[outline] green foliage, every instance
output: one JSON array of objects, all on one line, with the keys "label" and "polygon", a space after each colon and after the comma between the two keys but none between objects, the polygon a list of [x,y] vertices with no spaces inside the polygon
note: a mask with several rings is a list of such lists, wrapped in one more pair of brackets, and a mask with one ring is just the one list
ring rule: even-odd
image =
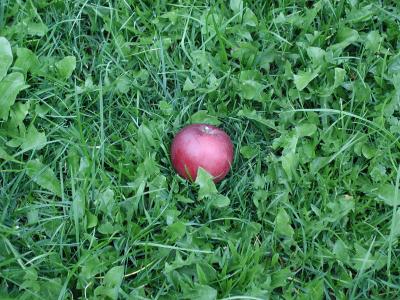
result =
[{"label": "green foliage", "polygon": [[2,108],[0,115],[0,118],[7,121],[9,115],[10,109],[14,104],[17,96],[20,91],[26,88],[24,77],[21,73],[12,73],[3,78],[3,79],[0,83],[0,104]]},{"label": "green foliage", "polygon": [[310,82],[319,75],[320,68],[315,69],[317,70],[309,71],[299,71],[299,73],[294,75],[294,81],[296,88],[300,91],[301,91],[306,87],[307,87]]},{"label": "green foliage", "polygon": [[30,149],[37,150],[42,149],[46,142],[46,137],[45,133],[41,132],[38,131],[32,123],[28,128],[26,134],[23,138],[23,141],[21,146],[22,150],[32,150]]},{"label": "green foliage", "polygon": [[228,206],[230,203],[230,199],[226,196],[219,194],[217,189],[212,179],[212,176],[203,169],[199,168],[196,179],[195,183],[199,186],[198,195],[199,200],[203,199],[207,200],[205,208],[207,211],[211,207],[222,208]]},{"label": "green foliage", "polygon": [[26,165],[26,172],[29,177],[36,183],[42,187],[52,192],[57,196],[61,196],[61,188],[60,183],[52,170],[37,159],[29,161]]},{"label": "green foliage", "polygon": [[56,66],[59,75],[61,79],[68,79],[72,74],[76,67],[76,58],[73,56],[68,56],[55,63],[55,68]]},{"label": "green foliage", "polygon": [[[399,242],[400,83],[399,8],[393,1],[226,1],[82,1],[0,1],[0,299],[380,299],[398,298]],[[235,144],[235,159],[228,177],[216,185],[206,170],[200,170],[196,182],[188,182],[179,177],[170,165],[169,149],[173,134],[189,123],[207,123],[219,126],[228,132]]]},{"label": "green foliage", "polygon": [[0,80],[1,80],[6,76],[7,72],[13,61],[13,56],[10,43],[9,42],[6,38],[2,37],[0,37]]},{"label": "green foliage", "polygon": [[294,231],[290,224],[291,223],[289,215],[286,212],[283,208],[280,208],[277,215],[275,219],[275,223],[276,233],[281,236],[286,236],[284,237],[292,238],[294,233]]},{"label": "green foliage", "polygon": [[104,279],[103,284],[95,289],[94,293],[96,297],[102,296],[102,297],[106,299],[110,299],[114,300],[118,299],[119,291],[121,284],[123,280],[124,271],[124,267],[119,266],[111,268],[104,277]]}]

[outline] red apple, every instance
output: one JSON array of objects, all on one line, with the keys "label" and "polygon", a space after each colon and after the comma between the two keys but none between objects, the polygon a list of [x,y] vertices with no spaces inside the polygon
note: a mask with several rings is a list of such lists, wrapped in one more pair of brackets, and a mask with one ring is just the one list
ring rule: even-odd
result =
[{"label": "red apple", "polygon": [[172,143],[171,150],[171,158],[173,166],[180,176],[193,181],[196,179],[198,168],[201,167],[213,176],[214,182],[219,182],[226,176],[230,169],[233,159],[233,145],[229,136],[222,130],[214,126],[206,124],[192,124],[182,129],[175,137]]}]

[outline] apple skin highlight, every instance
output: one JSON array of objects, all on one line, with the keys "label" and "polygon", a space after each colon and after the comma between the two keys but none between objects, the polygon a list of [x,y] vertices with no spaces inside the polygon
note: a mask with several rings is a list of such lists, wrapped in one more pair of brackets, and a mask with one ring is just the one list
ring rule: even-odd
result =
[{"label": "apple skin highlight", "polygon": [[171,147],[171,160],[174,168],[180,176],[191,181],[196,181],[198,167],[200,167],[207,171],[212,176],[215,183],[219,182],[226,176],[230,169],[233,159],[233,145],[229,136],[222,130],[212,125],[204,124],[192,124],[181,129],[174,138]]}]

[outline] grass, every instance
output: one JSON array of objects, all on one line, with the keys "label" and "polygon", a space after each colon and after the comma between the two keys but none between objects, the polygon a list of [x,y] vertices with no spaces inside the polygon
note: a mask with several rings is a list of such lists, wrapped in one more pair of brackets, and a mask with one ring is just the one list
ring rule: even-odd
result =
[{"label": "grass", "polygon": [[[0,234],[0,294],[2,299],[375,299],[396,299],[399,288],[399,229],[400,134],[399,105],[400,90],[399,23],[400,8],[395,1],[161,1],[100,1],[15,1],[0,1]],[[184,124],[204,122],[220,126],[229,133],[235,145],[235,158],[230,175],[216,187],[204,173],[198,183],[189,183],[178,177],[169,163],[169,146],[174,135]]]}]

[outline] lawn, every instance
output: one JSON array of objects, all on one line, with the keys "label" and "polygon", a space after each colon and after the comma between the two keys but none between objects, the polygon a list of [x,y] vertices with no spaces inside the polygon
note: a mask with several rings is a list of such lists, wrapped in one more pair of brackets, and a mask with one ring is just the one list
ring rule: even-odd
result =
[{"label": "lawn", "polygon": [[[0,0],[0,299],[226,299],[397,299],[400,287],[400,194],[400,6],[397,1],[349,0],[229,0],[112,0]],[[171,165],[169,151],[172,139],[181,128],[192,123],[206,123],[219,126],[231,136],[235,153],[231,173],[216,185],[204,171],[196,182],[189,182],[178,176]]]}]

